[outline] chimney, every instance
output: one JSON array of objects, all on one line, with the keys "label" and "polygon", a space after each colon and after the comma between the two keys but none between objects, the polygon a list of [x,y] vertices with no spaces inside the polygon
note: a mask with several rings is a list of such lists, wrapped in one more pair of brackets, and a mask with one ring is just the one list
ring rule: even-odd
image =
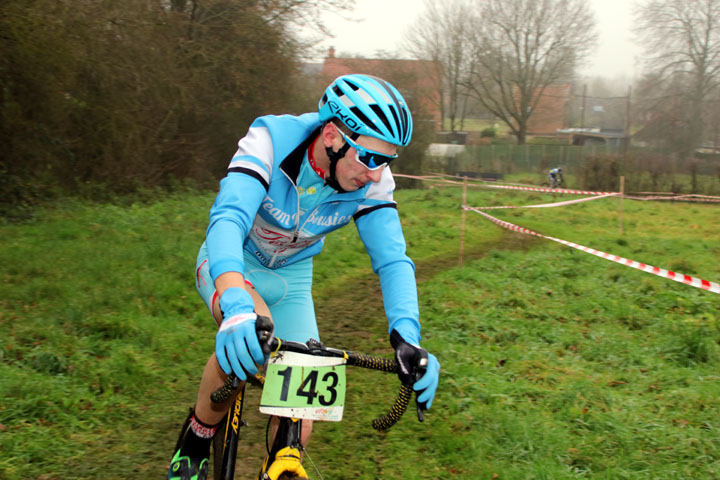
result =
[{"label": "chimney", "polygon": [[335,58],[335,48],[331,46],[329,49],[328,58]]}]

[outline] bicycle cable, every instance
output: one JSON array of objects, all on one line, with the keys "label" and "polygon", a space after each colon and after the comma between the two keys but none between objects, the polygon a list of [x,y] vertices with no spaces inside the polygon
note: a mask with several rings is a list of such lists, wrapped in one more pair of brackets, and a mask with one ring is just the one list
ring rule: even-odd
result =
[{"label": "bicycle cable", "polygon": [[307,457],[308,461],[309,461],[313,468],[317,473],[320,479],[320,480],[324,480],[324,478],[321,473],[317,466],[312,460],[305,447],[303,445],[302,449],[304,456]]}]

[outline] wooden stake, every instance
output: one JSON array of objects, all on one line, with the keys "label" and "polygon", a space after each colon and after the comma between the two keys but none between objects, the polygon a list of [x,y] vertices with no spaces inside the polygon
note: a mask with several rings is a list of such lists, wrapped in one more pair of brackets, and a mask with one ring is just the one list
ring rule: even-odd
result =
[{"label": "wooden stake", "polygon": [[623,203],[624,189],[624,185],[625,177],[621,175],[620,180],[620,184],[619,207],[619,233],[622,237],[623,233]]},{"label": "wooden stake", "polygon": [[467,183],[467,176],[464,176],[463,184],[462,205],[461,230],[460,235],[459,258],[459,268],[462,269],[463,263],[464,240],[465,230],[465,221],[466,211],[465,209],[466,205]]}]

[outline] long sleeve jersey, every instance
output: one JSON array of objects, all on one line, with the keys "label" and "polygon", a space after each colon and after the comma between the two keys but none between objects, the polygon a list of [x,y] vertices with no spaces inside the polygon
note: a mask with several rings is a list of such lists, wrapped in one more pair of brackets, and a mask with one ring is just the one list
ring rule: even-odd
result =
[{"label": "long sleeve jersey", "polygon": [[321,125],[316,112],[302,115],[264,116],[255,120],[246,135],[238,142],[238,148],[229,165],[227,176],[220,182],[220,190],[211,209],[207,237],[210,271],[213,281],[220,275],[230,271],[244,273],[243,249],[250,253],[269,269],[279,268],[316,255],[322,250],[326,235],[354,220],[359,234],[370,257],[373,271],[379,276],[390,331],[396,329],[406,340],[418,344],[420,339],[420,326],[414,265],[406,253],[406,246],[393,193],[395,186],[390,170],[386,167],[379,183],[370,183],[357,191],[340,193],[333,191],[326,195],[318,195],[318,202],[301,205],[300,194],[313,186],[305,184],[301,174],[309,146],[319,133]]}]

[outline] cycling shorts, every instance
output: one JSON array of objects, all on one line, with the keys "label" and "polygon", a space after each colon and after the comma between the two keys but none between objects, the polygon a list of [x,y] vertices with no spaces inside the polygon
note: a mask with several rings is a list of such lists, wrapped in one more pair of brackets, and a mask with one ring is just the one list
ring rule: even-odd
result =
[{"label": "cycling shorts", "polygon": [[[291,341],[305,342],[312,337],[320,341],[312,297],[312,282],[313,266],[311,257],[277,269],[267,269],[248,252],[244,251],[245,272],[244,276],[247,282],[251,283],[267,304],[273,319],[275,336]],[[206,244],[202,243],[198,254],[196,266],[196,287],[201,297],[212,313],[212,305],[216,295],[215,285],[210,277]]]}]

